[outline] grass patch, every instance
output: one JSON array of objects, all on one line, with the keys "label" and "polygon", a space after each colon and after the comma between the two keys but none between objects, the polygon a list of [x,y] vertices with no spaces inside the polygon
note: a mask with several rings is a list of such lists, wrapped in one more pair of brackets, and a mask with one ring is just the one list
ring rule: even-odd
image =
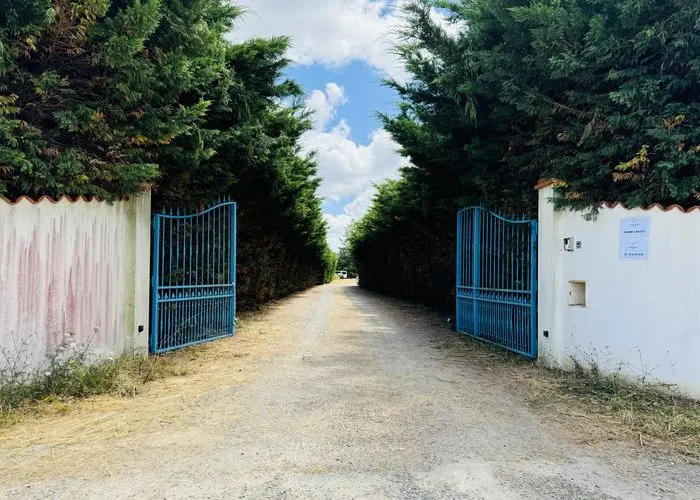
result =
[{"label": "grass patch", "polygon": [[548,418],[555,418],[561,422],[564,429],[572,430],[583,442],[597,442],[611,439],[627,441],[644,448],[677,454],[692,462],[700,462],[700,402],[683,396],[675,387],[643,380],[631,380],[620,373],[604,374],[595,362],[584,364],[574,361],[574,371],[550,370],[504,349],[458,334],[442,346],[451,348],[447,358],[463,358],[477,363],[487,372],[497,372],[509,378],[509,383],[519,392],[526,387],[528,399]]},{"label": "grass patch", "polygon": [[564,403],[568,406],[582,410],[582,414],[598,428],[602,427],[615,438],[624,438],[644,447],[669,449],[696,461],[700,460],[700,402],[683,396],[675,387],[651,382],[630,380],[618,373],[602,374],[595,363],[585,367],[576,361],[572,372],[554,371],[538,368],[536,398],[537,402]]},{"label": "grass patch", "polygon": [[63,345],[49,355],[41,369],[29,372],[16,362],[8,362],[9,357],[5,355],[5,362],[0,369],[0,428],[19,422],[26,415],[36,413],[39,409],[48,405],[57,413],[69,412],[76,401],[97,395],[111,395],[119,397],[132,397],[138,394],[148,382],[166,377],[187,375],[193,370],[200,351],[194,348],[186,349],[163,355],[149,356],[130,354],[102,359],[93,359],[88,348],[67,350]]}]

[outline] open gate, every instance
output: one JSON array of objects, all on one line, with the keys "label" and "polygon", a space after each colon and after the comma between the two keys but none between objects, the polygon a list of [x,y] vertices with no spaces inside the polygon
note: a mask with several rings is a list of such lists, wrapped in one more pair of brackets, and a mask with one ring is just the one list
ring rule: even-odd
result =
[{"label": "open gate", "polygon": [[508,219],[479,207],[469,207],[458,212],[457,233],[456,331],[505,347],[528,358],[537,358],[537,221],[529,219]]},{"label": "open gate", "polygon": [[154,214],[153,223],[152,297],[150,352],[160,353],[234,334],[236,298],[236,203],[231,201],[223,201],[205,210],[192,214],[180,214],[179,210]]}]

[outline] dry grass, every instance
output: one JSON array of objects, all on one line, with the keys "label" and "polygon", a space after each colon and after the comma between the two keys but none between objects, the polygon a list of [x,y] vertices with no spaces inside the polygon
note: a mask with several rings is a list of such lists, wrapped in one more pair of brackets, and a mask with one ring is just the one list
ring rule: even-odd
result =
[{"label": "dry grass", "polygon": [[159,356],[126,355],[92,364],[88,364],[75,358],[70,358],[54,364],[53,369],[44,373],[40,372],[27,379],[16,381],[5,380],[0,386],[0,428],[14,425],[29,416],[34,417],[44,414],[66,413],[70,411],[82,400],[102,395],[124,398],[133,397],[142,392],[148,383],[165,378],[189,375],[200,365],[204,349],[195,347]]},{"label": "dry grass", "polygon": [[[294,336],[284,336],[284,317],[274,323],[267,321],[266,315],[245,315],[236,336],[189,348],[166,355],[135,360],[120,390],[84,398],[64,398],[29,403],[18,410],[6,414],[0,432],[0,476],[13,477],[20,481],[66,475],[66,466],[71,471],[90,469],[96,477],[108,477],[129,451],[139,448],[146,439],[158,448],[169,446],[174,439],[183,452],[199,445],[202,430],[233,425],[244,411],[231,396],[231,392],[258,376],[266,365],[293,346]],[[268,305],[265,310],[274,309],[274,305]]]},{"label": "dry grass", "polygon": [[[265,363],[270,362],[280,353],[293,349],[295,336],[288,334],[285,314],[247,315],[237,337],[150,358],[126,357],[121,360],[118,382],[109,391],[88,398],[53,396],[30,400],[14,410],[0,412],[0,444],[12,450],[12,468],[7,473],[17,473],[35,458],[31,446],[67,446],[74,451],[72,460],[82,456],[87,461],[102,453],[102,448],[138,446],[138,440],[147,434],[166,441],[175,427],[186,433],[193,420],[204,425],[214,417],[202,404],[202,397],[218,406],[226,406],[225,418],[235,420],[240,409],[231,405],[229,396],[222,387],[234,387],[255,377]],[[629,383],[619,377],[603,376],[593,367],[568,373],[546,370],[516,355],[460,335],[445,336],[445,318],[433,316],[435,337],[430,341],[448,359],[478,365],[486,377],[509,385],[561,432],[582,443],[597,445],[613,440],[625,442],[643,450],[675,454],[688,461],[700,461],[700,402],[685,399],[668,387]],[[431,312],[420,310],[415,327],[423,328]],[[69,413],[73,414],[71,418],[57,418]]]},{"label": "dry grass", "polygon": [[[0,379],[0,431],[31,418],[58,416],[77,410],[124,399],[129,400],[146,392],[151,393],[157,385],[179,386],[178,379],[188,380],[188,386],[197,386],[208,381],[206,374],[221,376],[237,359],[247,356],[250,349],[255,349],[265,333],[256,327],[258,320],[253,314],[245,314],[238,330],[246,329],[246,335],[186,348],[157,356],[125,355],[95,363],[87,363],[81,354],[66,357],[58,361],[54,360],[49,371],[40,370],[28,378]],[[194,378],[185,377],[197,374]]]},{"label": "dry grass", "polygon": [[463,357],[480,364],[487,370],[505,377],[514,390],[523,393],[536,410],[550,421],[558,421],[562,430],[584,444],[596,444],[608,441],[622,441],[649,451],[674,454],[689,462],[700,463],[700,402],[683,397],[674,387],[646,382],[631,381],[618,374],[608,375],[601,374],[594,363],[586,367],[577,364],[574,372],[549,370],[510,352],[464,336],[456,335],[456,341],[448,343],[457,348],[454,356]]},{"label": "dry grass", "polygon": [[683,397],[674,387],[644,382],[632,382],[618,375],[602,375],[594,365],[585,368],[578,365],[574,372],[561,372],[535,368],[536,375],[528,384],[530,397],[535,405],[558,414],[562,417],[576,420],[592,441],[611,439],[621,439],[650,450],[671,452],[683,455],[688,461],[700,462],[700,402]]}]

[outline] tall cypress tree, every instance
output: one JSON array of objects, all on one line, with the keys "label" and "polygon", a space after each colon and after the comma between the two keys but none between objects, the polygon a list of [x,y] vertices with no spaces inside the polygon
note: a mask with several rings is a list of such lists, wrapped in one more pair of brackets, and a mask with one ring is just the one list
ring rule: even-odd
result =
[{"label": "tall cypress tree", "polygon": [[[601,201],[621,201],[633,207],[653,203],[693,205],[700,201],[700,11],[700,3],[676,0],[417,0],[406,6],[409,23],[398,49],[414,79],[406,84],[390,82],[401,98],[399,114],[384,117],[385,126],[414,164],[403,172],[400,183],[391,183],[381,190],[366,218],[355,226],[350,239],[362,277],[374,271],[372,286],[449,305],[454,236],[453,224],[456,208],[473,203],[508,212],[534,213],[536,200],[533,185],[539,177],[552,177],[561,195],[559,205],[594,211]],[[446,8],[462,27],[458,37],[451,37],[431,19],[431,8]],[[434,290],[439,298],[424,298],[424,290]],[[418,280],[410,277],[418,268],[422,271]],[[394,265],[386,266],[389,255]]]},{"label": "tall cypress tree", "polygon": [[[10,50],[2,71],[2,96],[5,106],[0,123],[0,131],[3,140],[0,146],[0,188],[11,196],[19,194],[93,194],[109,198],[130,193],[152,180],[158,171],[140,148],[139,111],[151,64],[143,53],[144,41],[155,31],[160,19],[159,2],[155,0],[136,2],[107,18],[109,4],[106,0],[86,2],[57,0],[45,11],[40,25],[12,27],[10,23],[3,31],[2,45]],[[15,19],[28,18],[36,10],[27,3],[23,12],[20,5],[15,5]],[[134,82],[136,72],[142,75],[140,85]]]},{"label": "tall cypress tree", "polygon": [[[225,38],[242,11],[224,0],[67,0],[33,1],[9,0],[0,5],[0,196],[41,195],[96,195],[109,200],[153,188],[155,206],[174,205],[195,209],[225,195],[239,200],[239,296],[242,304],[255,304],[330,279],[335,259],[326,242],[326,228],[321,209],[315,158],[302,154],[299,139],[310,125],[300,104],[302,92],[298,85],[282,78],[289,41],[284,37],[233,44]],[[281,105],[284,99],[294,100],[292,107]]]}]

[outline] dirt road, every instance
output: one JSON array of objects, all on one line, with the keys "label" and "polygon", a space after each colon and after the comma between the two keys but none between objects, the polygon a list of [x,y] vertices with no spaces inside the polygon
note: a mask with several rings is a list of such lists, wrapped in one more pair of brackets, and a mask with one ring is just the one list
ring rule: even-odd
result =
[{"label": "dirt road", "polygon": [[63,416],[48,416],[0,432],[0,498],[423,498],[566,499],[589,498],[700,498],[700,468],[639,454],[624,444],[578,445],[565,425],[549,421],[546,414],[534,412],[513,385],[502,381],[498,368],[455,355],[450,331],[435,318],[415,313],[413,307],[366,292],[347,282],[314,289],[282,302],[246,325],[236,338],[207,346],[206,361],[195,373],[151,384],[143,394],[131,399],[103,398],[87,402]]}]

